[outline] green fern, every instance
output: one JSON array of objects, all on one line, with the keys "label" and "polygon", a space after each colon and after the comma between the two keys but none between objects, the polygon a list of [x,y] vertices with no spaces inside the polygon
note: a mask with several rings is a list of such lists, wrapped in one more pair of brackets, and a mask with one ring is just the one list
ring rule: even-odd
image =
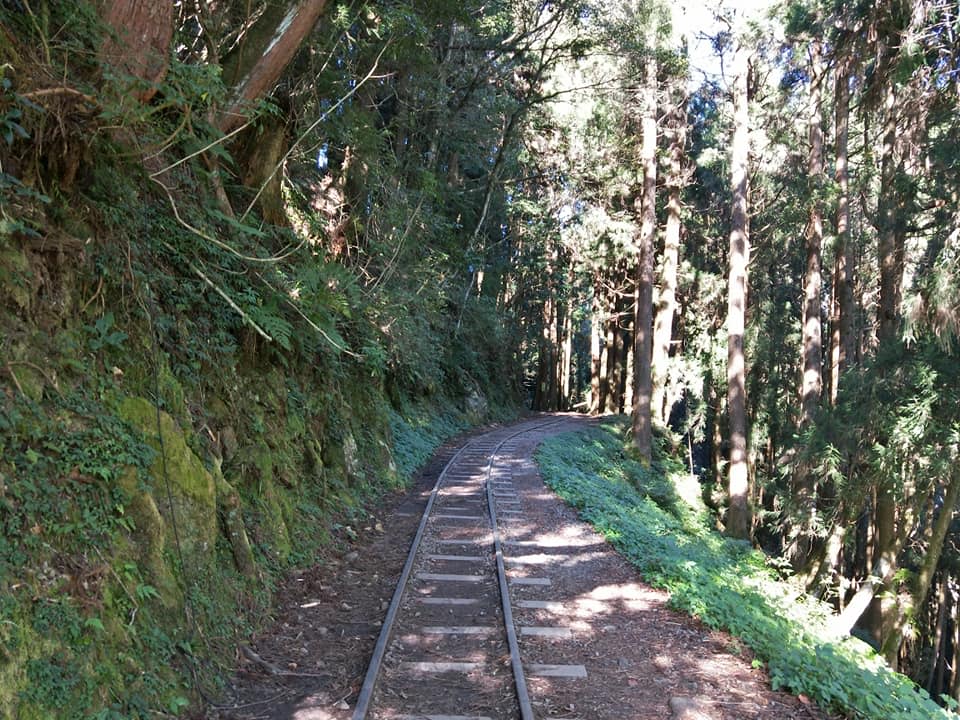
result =
[{"label": "green fern", "polygon": [[281,315],[274,300],[270,300],[267,304],[254,306],[247,311],[251,319],[258,325],[279,345],[285,350],[291,350],[291,340],[293,332],[293,325]]}]

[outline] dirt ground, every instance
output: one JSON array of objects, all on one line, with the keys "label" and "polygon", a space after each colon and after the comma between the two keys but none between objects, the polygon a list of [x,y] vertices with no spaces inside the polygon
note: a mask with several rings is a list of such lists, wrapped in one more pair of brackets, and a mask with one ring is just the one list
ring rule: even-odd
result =
[{"label": "dirt ground", "polygon": [[[823,720],[829,717],[807,700],[771,690],[765,672],[752,666],[751,652],[734,638],[705,628],[698,621],[667,608],[667,594],[644,585],[638,573],[543,485],[531,458],[532,442],[514,459],[514,482],[526,508],[523,519],[510,532],[521,548],[532,537],[538,544],[512,572],[536,574],[539,553],[556,568],[549,597],[539,598],[537,586],[517,588],[515,599],[563,600],[556,607],[516,610],[518,626],[566,625],[573,630],[571,639],[526,638],[523,649],[524,662],[579,663],[589,666],[588,680],[535,677],[527,678],[537,718],[720,720]],[[409,491],[386,498],[357,531],[359,540],[339,554],[321,558],[316,566],[291,575],[277,590],[276,621],[237,650],[238,665],[224,697],[204,710],[206,720],[349,720],[384,617],[429,494],[441,470],[457,448],[452,444],[442,447],[420,473]]]}]

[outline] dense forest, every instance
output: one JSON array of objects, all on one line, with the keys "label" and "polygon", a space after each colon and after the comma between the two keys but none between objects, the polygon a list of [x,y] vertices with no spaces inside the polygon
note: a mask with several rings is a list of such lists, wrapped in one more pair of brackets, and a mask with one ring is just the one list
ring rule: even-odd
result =
[{"label": "dense forest", "polygon": [[128,717],[181,713],[225,673],[237,638],[268,615],[274,583],[334,537],[358,533],[367,501],[402,484],[441,441],[463,428],[530,409],[630,415],[630,438],[641,465],[667,448],[697,476],[719,530],[763,550],[781,575],[832,607],[835,635],[855,634],[944,707],[960,703],[960,411],[960,6],[945,0],[785,0],[762,10],[722,1],[701,29],[682,3],[509,0],[183,0],[1,0],[0,5],[0,717]]}]

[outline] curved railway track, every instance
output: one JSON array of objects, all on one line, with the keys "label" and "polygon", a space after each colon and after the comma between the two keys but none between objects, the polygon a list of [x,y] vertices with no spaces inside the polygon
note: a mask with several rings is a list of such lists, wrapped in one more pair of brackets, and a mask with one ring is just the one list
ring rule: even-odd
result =
[{"label": "curved railway track", "polygon": [[[535,719],[526,684],[525,672],[583,677],[582,666],[531,664],[523,663],[511,603],[510,584],[547,584],[542,578],[511,577],[507,571],[510,525],[522,519],[522,501],[513,489],[511,446],[519,440],[555,433],[571,419],[540,418],[485,434],[464,445],[445,466],[433,488],[387,613],[356,703],[353,720],[487,720],[512,718]],[[521,628],[526,633],[548,635],[563,628]]]}]

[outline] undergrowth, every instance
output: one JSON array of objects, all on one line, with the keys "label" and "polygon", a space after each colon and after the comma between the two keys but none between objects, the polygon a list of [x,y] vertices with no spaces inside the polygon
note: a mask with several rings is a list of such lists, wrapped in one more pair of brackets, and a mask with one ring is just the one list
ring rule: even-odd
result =
[{"label": "undergrowth", "polygon": [[436,414],[435,409],[423,407],[408,407],[402,413],[391,409],[389,413],[389,422],[393,439],[392,455],[399,475],[404,478],[411,478],[415,471],[425,463],[433,453],[444,441],[469,427],[470,423],[466,416],[451,409],[443,414]]},{"label": "undergrowth", "polygon": [[[172,717],[222,691],[238,644],[269,619],[275,589],[286,572],[316,563],[326,547],[353,539],[376,499],[404,484],[440,443],[469,425],[495,416],[486,403],[513,407],[518,397],[503,377],[516,375],[501,313],[457,312],[451,300],[461,293],[432,278],[461,262],[446,255],[462,241],[461,229],[426,213],[438,191],[418,181],[401,203],[369,200],[343,232],[368,255],[341,254],[314,195],[320,182],[347,167],[319,173],[311,158],[292,158],[290,168],[311,190],[271,224],[247,207],[254,189],[238,184],[244,170],[265,162],[248,154],[245,142],[225,143],[209,121],[228,93],[216,64],[175,57],[149,104],[132,101],[130,77],[102,62],[100,48],[112,31],[101,22],[98,2],[39,3],[0,4],[0,430],[0,719]],[[420,209],[425,233],[419,248],[379,228],[411,226]],[[378,133],[368,156],[381,158]],[[458,411],[472,397],[482,407]]]},{"label": "undergrowth", "polygon": [[942,708],[904,676],[893,671],[868,645],[852,637],[838,642],[827,635],[824,619],[831,610],[780,579],[762,555],[744,542],[727,539],[711,528],[708,514],[680,464],[664,458],[647,467],[632,458],[623,441],[624,425],[613,423],[583,432],[575,443],[565,434],[546,441],[536,456],[547,483],[641,571],[650,583],[671,592],[671,604],[700,618],[708,627],[726,630],[742,639],[767,667],[774,688],[783,688],[815,698],[822,706],[852,717],[874,720],[910,720],[936,718],[956,720],[956,715]]}]

